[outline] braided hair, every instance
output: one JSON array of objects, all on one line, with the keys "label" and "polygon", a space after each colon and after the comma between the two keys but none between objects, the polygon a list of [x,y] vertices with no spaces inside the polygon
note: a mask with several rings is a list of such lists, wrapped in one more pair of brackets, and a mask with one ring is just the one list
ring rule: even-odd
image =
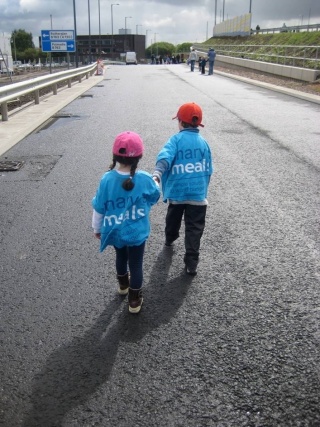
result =
[{"label": "braided hair", "polygon": [[130,177],[125,179],[122,183],[122,187],[127,191],[129,191],[133,189],[135,184],[134,184],[133,180],[139,161],[142,157],[142,155],[135,157],[126,157],[115,155],[113,155],[113,161],[109,168],[109,170],[111,170],[115,168],[117,162],[126,165],[131,165],[130,172]]}]

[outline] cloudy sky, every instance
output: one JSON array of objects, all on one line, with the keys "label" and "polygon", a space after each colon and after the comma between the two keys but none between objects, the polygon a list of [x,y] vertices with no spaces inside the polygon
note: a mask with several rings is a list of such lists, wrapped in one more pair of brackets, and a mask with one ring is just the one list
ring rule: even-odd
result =
[{"label": "cloudy sky", "polygon": [[[76,17],[77,33],[81,35],[89,33],[88,9],[90,4],[90,18],[91,34],[99,34],[99,4],[100,6],[100,22],[101,34],[111,34],[111,8],[113,12],[113,31],[116,35],[119,29],[127,27],[133,33],[143,34],[147,35],[147,43],[164,41],[176,44],[184,42],[202,42],[211,36],[214,23],[218,24],[223,20],[230,19],[249,12],[250,0],[217,0],[217,12],[215,16],[215,0],[0,0],[0,35],[10,35],[14,29],[23,29],[33,34],[36,47],[38,47],[38,37],[43,30],[52,28],[56,30],[74,30],[74,16],[73,7],[74,1],[76,6]],[[252,29],[258,25],[262,28],[278,27],[285,23],[289,25],[313,24],[320,23],[320,0],[251,0],[252,22]],[[110,6],[119,2],[119,5]]]}]

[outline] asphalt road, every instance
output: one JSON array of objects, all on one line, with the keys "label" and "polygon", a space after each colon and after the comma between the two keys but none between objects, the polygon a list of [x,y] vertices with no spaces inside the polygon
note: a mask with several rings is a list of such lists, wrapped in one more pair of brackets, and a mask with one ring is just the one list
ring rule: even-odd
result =
[{"label": "asphalt road", "polygon": [[[102,82],[63,109],[63,113],[73,113],[72,117],[61,119],[26,138],[1,157],[26,162],[18,172],[0,172],[1,308],[1,402],[0,425],[6,427],[129,427],[133,426],[186,427],[214,426],[315,427],[320,425],[320,379],[319,180],[320,162],[319,139],[319,105],[216,75],[206,76],[190,72],[185,65],[151,66],[114,66],[107,69]],[[166,206],[161,200],[152,212],[152,232],[145,250],[144,305],[139,315],[129,315],[126,300],[117,295],[113,248],[101,254],[91,229],[91,201],[100,178],[111,162],[111,147],[116,133],[131,129],[142,135],[147,148],[140,167],[152,172],[156,155],[169,136],[177,131],[177,122],[171,120],[182,102],[198,102],[203,108],[205,128],[200,130],[211,146],[214,158],[215,173],[211,183],[206,228],[203,238],[198,275],[193,278],[185,275],[183,268],[183,237],[171,249],[163,247]]]}]

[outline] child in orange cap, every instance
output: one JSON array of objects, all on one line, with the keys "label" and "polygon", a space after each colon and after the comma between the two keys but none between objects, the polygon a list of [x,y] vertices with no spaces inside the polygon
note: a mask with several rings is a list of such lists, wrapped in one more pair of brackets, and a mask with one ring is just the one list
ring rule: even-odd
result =
[{"label": "child in orange cap", "polygon": [[143,141],[140,136],[133,132],[127,131],[119,134],[114,141],[113,150],[113,161],[108,172],[103,175],[95,196],[92,201],[93,211],[92,225],[95,235],[100,241],[100,249],[101,253],[107,246],[114,246],[116,253],[116,266],[119,294],[124,295],[128,294],[129,308],[130,313],[139,313],[142,304],[143,262],[145,243],[150,233],[150,226],[149,215],[151,207],[158,201],[160,194],[159,187],[154,181],[149,173],[136,169],[144,151]]},{"label": "child in orange cap", "polygon": [[196,275],[199,258],[200,242],[204,230],[207,205],[207,197],[208,187],[213,170],[212,160],[210,147],[204,138],[200,135],[198,127],[203,127],[202,120],[202,111],[200,106],[194,103],[186,103],[180,107],[174,119],[178,119],[179,132],[171,137],[158,154],[153,179],[162,185],[163,197],[164,201],[169,203],[166,217],[165,236],[165,245],[170,246],[179,236],[182,219],[184,216],[185,228],[185,252],[184,261],[187,274]]}]

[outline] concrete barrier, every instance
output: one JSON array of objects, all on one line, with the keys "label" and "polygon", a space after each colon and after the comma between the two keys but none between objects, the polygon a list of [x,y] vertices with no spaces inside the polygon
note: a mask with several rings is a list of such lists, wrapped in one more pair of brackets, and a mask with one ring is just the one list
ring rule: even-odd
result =
[{"label": "concrete barrier", "polygon": [[[223,64],[229,64],[242,67],[276,75],[280,76],[308,82],[314,82],[320,78],[320,70],[289,66],[266,62],[250,60],[249,59],[220,55],[216,54],[216,62],[219,62]],[[207,51],[203,51],[199,49],[196,49],[197,54],[200,56],[207,56]]]},{"label": "concrete barrier", "polygon": [[[242,58],[238,58],[221,55],[216,55],[216,61],[225,64],[229,64],[243,67],[263,72],[294,79],[309,82],[315,82],[320,76],[320,70],[315,70],[297,67],[293,67],[289,66],[251,60]],[[199,52],[199,54],[203,54],[203,52]]]}]

